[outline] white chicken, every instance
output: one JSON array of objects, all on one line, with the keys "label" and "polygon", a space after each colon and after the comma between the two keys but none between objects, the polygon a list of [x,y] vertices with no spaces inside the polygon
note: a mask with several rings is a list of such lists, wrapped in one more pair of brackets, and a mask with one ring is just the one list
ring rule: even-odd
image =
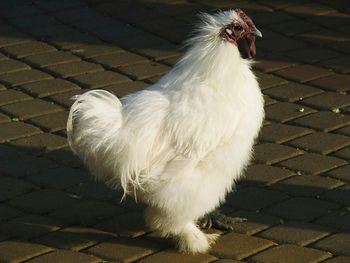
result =
[{"label": "white chicken", "polygon": [[93,90],[77,97],[71,108],[67,125],[68,141],[73,151],[81,158],[92,173],[112,187],[121,186],[125,194],[129,194],[148,205],[146,212],[146,222],[152,229],[157,230],[165,236],[173,236],[178,242],[179,250],[194,253],[206,252],[217,236],[213,234],[204,234],[196,224],[197,220],[218,207],[232,187],[235,181],[241,176],[251,157],[254,141],[258,134],[264,117],[263,98],[255,77],[251,69],[251,61],[241,57],[239,48],[244,48],[249,58],[255,55],[255,36],[261,36],[251,19],[241,10],[237,9],[217,13],[213,15],[204,14],[193,38],[188,41],[189,49],[171,71],[149,88],[124,97],[120,99],[105,90]]}]

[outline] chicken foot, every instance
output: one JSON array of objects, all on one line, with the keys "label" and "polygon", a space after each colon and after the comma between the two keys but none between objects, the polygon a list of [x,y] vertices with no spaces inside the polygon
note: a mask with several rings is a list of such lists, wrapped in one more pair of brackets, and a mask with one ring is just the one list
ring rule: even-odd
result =
[{"label": "chicken foot", "polygon": [[202,228],[210,228],[212,227],[224,230],[233,230],[235,224],[238,223],[243,222],[248,220],[246,218],[236,217],[231,217],[224,214],[217,209],[212,212],[207,214],[198,220],[198,225]]}]

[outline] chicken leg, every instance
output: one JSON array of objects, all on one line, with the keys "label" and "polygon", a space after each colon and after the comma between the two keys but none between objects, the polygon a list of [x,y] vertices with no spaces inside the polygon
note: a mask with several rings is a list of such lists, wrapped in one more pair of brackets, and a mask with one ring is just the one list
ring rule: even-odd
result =
[{"label": "chicken leg", "polygon": [[233,230],[236,223],[247,221],[247,219],[246,218],[236,217],[231,217],[224,214],[218,209],[217,209],[212,212],[207,214],[198,220],[198,225],[203,228],[209,228],[213,227],[224,230]]}]

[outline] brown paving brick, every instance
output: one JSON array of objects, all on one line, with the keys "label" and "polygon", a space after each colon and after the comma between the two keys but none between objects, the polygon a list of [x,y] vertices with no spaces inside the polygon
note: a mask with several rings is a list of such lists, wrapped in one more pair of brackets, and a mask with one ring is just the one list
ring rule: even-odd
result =
[{"label": "brown paving brick", "polygon": [[60,79],[49,79],[47,80],[39,81],[31,83],[21,85],[21,88],[39,98],[49,96],[51,95],[69,91],[72,90],[76,90],[80,88],[75,84],[66,80]]},{"label": "brown paving brick", "polygon": [[33,70],[26,70],[17,72],[9,73],[4,74],[0,75],[0,82],[2,82],[10,86],[16,86],[24,84],[47,79],[51,79],[52,77],[48,74],[41,71],[36,70],[32,69]]},{"label": "brown paving brick", "polygon": [[38,99],[34,99],[32,100],[26,101],[3,106],[0,108],[5,112],[22,120],[35,117],[46,114],[57,112],[62,110],[62,108],[51,103]]},{"label": "brown paving brick", "polygon": [[52,95],[48,97],[51,101],[55,102],[55,103],[67,108],[71,108],[70,107],[74,102],[74,100],[72,98],[73,96],[82,94],[88,91],[89,90],[81,89],[76,89],[78,90],[73,90],[66,92],[61,93]]},{"label": "brown paving brick", "polygon": [[116,46],[112,45],[108,45],[104,43],[99,43],[101,44],[91,45],[84,45],[80,46],[77,48],[71,49],[70,52],[76,55],[87,59],[108,54],[115,54],[123,51],[122,49]]},{"label": "brown paving brick", "polygon": [[293,120],[293,124],[295,124],[306,127],[322,131],[327,132],[343,127],[350,124],[350,116],[345,115],[337,113],[335,113],[327,111],[321,111],[323,112],[319,112],[315,113]]},{"label": "brown paving brick", "polygon": [[23,215],[23,213],[16,209],[6,206],[2,204],[0,204],[0,222],[7,221],[13,218]]},{"label": "brown paving brick", "polygon": [[250,165],[245,173],[245,177],[243,178],[241,183],[243,184],[252,185],[269,185],[277,182],[281,180],[285,179],[294,175],[294,172],[293,172],[289,170],[262,164],[252,164],[254,165]]},{"label": "brown paving brick", "polygon": [[82,167],[82,163],[81,162],[75,154],[74,156],[69,147],[65,147],[67,148],[62,148],[57,150],[51,151],[44,156],[52,160],[61,165],[76,168]]},{"label": "brown paving brick", "polygon": [[204,263],[211,262],[216,259],[214,256],[207,254],[199,254],[195,255],[189,254],[179,253],[173,249],[169,249],[154,254],[146,257],[140,260],[139,262],[142,263],[164,262],[173,263],[179,262],[186,263]]},{"label": "brown paving brick", "polygon": [[349,231],[350,229],[350,214],[347,212],[342,211],[338,211],[326,215],[317,219],[316,223],[332,227],[332,228],[339,229],[345,231]]},{"label": "brown paving brick", "polygon": [[339,168],[330,171],[326,174],[334,178],[340,179],[341,180],[350,181],[350,165],[346,165]]},{"label": "brown paving brick", "polygon": [[334,110],[350,105],[350,95],[336,93],[334,92],[324,92],[324,93],[308,98],[304,99],[301,103],[314,108],[329,110]]},{"label": "brown paving brick", "polygon": [[330,75],[332,75],[332,72],[328,70],[319,67],[308,65],[299,65],[301,66],[297,66],[290,68],[284,69],[276,72],[276,74],[282,77],[295,81],[303,83],[309,81],[324,77]]},{"label": "brown paving brick", "polygon": [[22,211],[25,211],[31,213],[41,214],[45,214],[55,209],[68,206],[78,202],[77,200],[69,196],[69,194],[65,193],[55,190],[38,190],[40,191],[33,192],[13,199],[8,202],[10,206],[14,207]]},{"label": "brown paving brick", "polygon": [[179,61],[180,57],[181,56],[174,56],[176,57],[166,58],[161,60],[161,62],[167,65],[172,67]]},{"label": "brown paving brick", "polygon": [[133,82],[128,82],[116,84],[109,86],[103,87],[102,89],[109,91],[116,95],[119,99],[120,98],[131,93],[138,91],[146,87],[147,85],[146,83],[138,81],[131,81]]},{"label": "brown paving brick", "polygon": [[22,33],[19,32],[14,29],[11,29],[14,31],[11,31],[5,32],[0,35],[0,47],[4,47],[8,46],[22,43],[30,41],[31,37],[29,35]]},{"label": "brown paving brick", "polygon": [[21,122],[8,122],[0,125],[1,132],[0,135],[0,142],[4,142],[7,141],[37,134],[41,133],[40,129],[37,128],[31,125]]},{"label": "brown paving brick", "polygon": [[0,74],[15,72],[23,70],[29,69],[31,68],[27,65],[19,61],[11,59],[8,59],[4,60],[0,60]]},{"label": "brown paving brick", "polygon": [[330,229],[317,225],[308,223],[296,222],[289,222],[282,225],[275,226],[262,232],[258,234],[260,237],[275,241],[279,243],[288,243],[297,245],[301,246],[305,246],[318,240],[332,233],[331,232]]},{"label": "brown paving brick", "polygon": [[339,51],[343,53],[350,54],[349,41],[345,41],[343,42],[338,42],[331,44],[331,47],[334,49]]},{"label": "brown paving brick", "polygon": [[45,80],[21,85],[20,88],[33,95],[40,98],[56,94],[79,89],[79,87],[75,84],[71,82],[61,79],[48,79],[50,80]]},{"label": "brown paving brick", "polygon": [[179,50],[178,52],[179,47],[176,45],[168,43],[161,43],[163,44],[159,44],[156,46],[137,48],[137,52],[150,58],[156,61],[158,61],[162,59],[178,56],[181,54]]},{"label": "brown paving brick", "polygon": [[337,133],[346,135],[350,135],[350,126],[346,126],[346,127],[340,129],[336,131]]},{"label": "brown paving brick", "polygon": [[252,211],[258,210],[278,202],[282,201],[288,197],[286,194],[271,190],[261,188],[253,187],[248,187],[239,190],[233,194],[229,195],[226,203],[231,206],[235,208],[241,208],[247,210],[254,210]]},{"label": "brown paving brick", "polygon": [[137,212],[133,212],[125,214],[109,218],[101,222],[97,225],[95,227],[102,230],[110,232],[115,233],[121,236],[134,237],[139,236],[146,233],[146,228],[143,213]]},{"label": "brown paving brick", "polygon": [[257,61],[259,62],[255,64],[254,63],[254,68],[258,69],[266,73],[268,73],[272,72],[286,68],[293,66],[297,64],[296,61],[293,61],[285,57],[273,55],[269,55],[271,56],[265,56]]},{"label": "brown paving brick", "polygon": [[36,41],[31,41],[21,44],[19,44],[2,48],[3,51],[17,58],[22,58],[26,56],[53,51],[57,49],[45,43]]},{"label": "brown paving brick", "polygon": [[58,262],[66,262],[85,263],[95,263],[100,262],[102,261],[98,258],[94,256],[83,253],[79,253],[71,251],[61,250],[57,250],[55,251],[35,258],[28,261],[26,262],[31,263],[37,263]]},{"label": "brown paving brick", "polygon": [[33,98],[19,91],[15,90],[3,90],[5,91],[0,91],[0,104],[1,106],[4,105],[19,102],[32,99]]},{"label": "brown paving brick", "polygon": [[128,262],[134,261],[141,258],[154,253],[154,252],[158,251],[163,247],[159,244],[148,240],[127,238],[123,237],[120,237],[115,239],[104,242],[94,246],[88,249],[87,252],[96,255],[105,259],[113,261]]},{"label": "brown paving brick", "polygon": [[12,19],[11,18],[11,23],[22,29],[26,30],[35,27],[40,27],[45,24],[46,26],[47,24],[54,25],[59,25],[60,23],[51,16],[45,14],[41,14],[39,15],[27,17],[19,17]]},{"label": "brown paving brick", "polygon": [[320,28],[320,26],[314,23],[311,23],[304,20],[296,19],[298,20],[291,20],[280,23],[273,24],[269,25],[269,28],[275,31],[283,34],[288,36],[292,36],[306,32],[316,30]]},{"label": "brown paving brick", "polygon": [[[277,101],[273,99],[268,96],[264,95],[264,105],[267,106],[277,103]],[[264,123],[268,122],[266,121],[268,120],[264,120]]]},{"label": "brown paving brick", "polygon": [[61,51],[56,51],[52,52],[40,54],[37,54],[25,57],[24,60],[28,63],[37,67],[43,68],[44,67],[55,65],[72,62],[81,60],[80,59],[80,58],[67,52]]},{"label": "brown paving brick", "polygon": [[310,16],[308,15],[319,16],[326,15],[331,13],[336,12],[336,10],[326,5],[324,5],[320,3],[303,3],[305,4],[295,5],[284,8],[285,11],[299,16]]},{"label": "brown paving brick", "polygon": [[279,100],[292,102],[301,100],[305,98],[319,94],[323,92],[322,90],[309,86],[296,83],[289,83],[284,85],[283,85],[265,90],[264,89],[264,94],[268,95]]},{"label": "brown paving brick", "polygon": [[104,201],[115,199],[118,194],[117,194],[116,190],[112,189],[108,187],[103,183],[98,183],[94,181],[88,181],[84,182],[84,181],[67,189],[67,192],[69,192],[81,197],[85,198],[85,197],[99,200]]},{"label": "brown paving brick", "polygon": [[310,198],[296,197],[274,205],[267,209],[266,212],[273,215],[279,216],[283,218],[291,220],[306,221],[310,221],[326,213],[330,210],[338,208],[338,205],[328,202]]},{"label": "brown paving brick", "polygon": [[304,150],[324,154],[328,154],[350,145],[350,138],[346,136],[327,133],[319,132],[315,132],[317,133],[310,134],[300,138],[288,142],[288,144],[294,147],[304,149]]},{"label": "brown paving brick", "polygon": [[285,122],[306,115],[315,111],[315,110],[312,109],[308,107],[286,102],[280,102],[269,106],[265,108],[266,114],[266,119],[271,120],[279,122]]},{"label": "brown paving brick", "polygon": [[319,241],[314,244],[313,243],[313,247],[320,249],[325,250],[337,255],[343,255],[350,256],[350,233],[348,232],[341,232],[343,233],[338,233]]},{"label": "brown paving brick", "polygon": [[343,149],[338,151],[333,154],[334,156],[349,160],[350,160],[350,147],[347,147]]},{"label": "brown paving brick", "polygon": [[26,179],[34,184],[43,188],[47,187],[59,189],[65,189],[72,186],[82,183],[88,180],[89,178],[87,173],[80,169],[74,169],[61,166],[57,168],[47,170],[36,173],[26,178]]},{"label": "brown paving brick", "polygon": [[8,56],[3,55],[5,54],[0,53],[0,60],[4,60],[8,59]]},{"label": "brown paving brick", "polygon": [[262,143],[264,144],[259,144],[255,147],[254,154],[254,160],[257,162],[261,163],[268,164],[268,165],[283,161],[284,160],[303,154],[303,151],[297,149],[282,145],[271,143]]},{"label": "brown paving brick", "polygon": [[124,212],[124,209],[110,204],[96,201],[82,201],[78,203],[70,205],[71,206],[66,206],[57,210],[50,214],[50,216],[69,222],[73,224],[86,225],[90,225],[95,224],[106,218],[108,218],[116,214],[120,214],[120,213]]},{"label": "brown paving brick", "polygon": [[265,74],[257,72],[255,74],[260,85],[260,88],[263,90],[270,88],[288,83],[288,81],[282,78],[274,76],[270,74]]},{"label": "brown paving brick", "polygon": [[345,205],[350,205],[350,185],[348,184],[345,185],[332,190],[325,193],[321,196],[322,199],[326,199],[331,201],[341,203]]},{"label": "brown paving brick", "polygon": [[289,125],[276,123],[272,123],[272,124],[264,126],[261,131],[260,134],[260,140],[270,142],[278,143],[282,143],[308,134],[312,133],[312,130],[296,126]]},{"label": "brown paving brick", "polygon": [[65,147],[68,145],[67,140],[63,137],[52,134],[46,133],[42,133],[35,135],[15,140],[13,140],[8,144],[12,147],[13,147],[22,152],[28,153],[29,154],[41,156],[44,152],[48,152],[57,149]]},{"label": "brown paving brick", "polygon": [[6,177],[2,175],[0,177],[0,200],[3,201],[10,199],[15,197],[32,191],[36,189],[37,189],[37,187],[23,180],[7,177]]},{"label": "brown paving brick", "polygon": [[58,231],[52,232],[37,239],[36,242],[49,246],[59,248],[76,251],[78,251],[93,245],[112,238],[115,234],[101,231],[96,229],[83,227],[79,226],[71,227],[62,229]]},{"label": "brown paving brick", "polygon": [[[340,73],[349,73],[350,71],[350,66],[348,62],[350,60],[350,56],[343,55],[343,56],[338,57],[331,59],[325,60],[318,63],[321,66],[328,68],[330,68]],[[346,77],[346,75],[340,75],[338,76],[342,76]],[[340,84],[341,86],[341,82],[337,82]]]},{"label": "brown paving brick", "polygon": [[90,73],[99,72],[97,71],[101,71],[104,69],[102,67],[96,64],[83,61],[76,61],[76,62],[54,65],[46,67],[46,71],[47,70],[54,75],[64,78]]},{"label": "brown paving brick", "polygon": [[310,63],[314,63],[318,61],[332,58],[340,56],[340,54],[330,49],[323,48],[319,47],[307,47],[309,48],[304,48],[291,51],[290,50],[287,54],[288,56],[303,62]]},{"label": "brown paving brick", "polygon": [[109,54],[101,56],[98,56],[91,59],[93,62],[101,64],[109,68],[117,68],[123,66],[147,62],[148,60],[147,58],[140,56],[130,52],[120,52],[116,54]]},{"label": "brown paving brick", "polygon": [[247,219],[247,221],[235,223],[232,230],[234,232],[248,235],[252,235],[263,230],[271,227],[272,226],[280,223],[280,219],[279,218],[260,213],[260,212],[239,211],[237,212],[231,213],[228,215],[235,217],[239,217]]},{"label": "brown paving brick", "polygon": [[259,238],[236,233],[230,233],[220,237],[216,243],[212,248],[210,253],[220,258],[242,259],[258,252],[274,245],[275,244],[271,241]]},{"label": "brown paving brick", "polygon": [[324,263],[345,263],[350,262],[350,257],[342,256],[337,256],[339,257],[334,257],[328,260],[324,261]]},{"label": "brown paving brick", "polygon": [[73,80],[80,85],[86,88],[99,88],[105,86],[123,82],[127,82],[131,80],[125,76],[120,74],[116,72],[108,71],[100,71],[102,72],[90,73],[78,76],[72,77]]},{"label": "brown paving brick", "polygon": [[4,223],[0,225],[0,232],[11,235],[11,237],[18,239],[25,240],[32,239],[45,234],[49,232],[55,231],[59,229],[65,225],[58,221],[47,217],[35,215],[26,215],[24,216],[18,217],[10,221]]},{"label": "brown paving brick", "polygon": [[138,64],[127,66],[126,66],[119,68],[120,71],[130,76],[135,79],[143,79],[154,76],[161,75],[165,73],[170,70],[170,67],[157,63],[147,63],[145,64]]},{"label": "brown paving brick", "polygon": [[310,83],[324,89],[339,92],[345,92],[349,90],[350,90],[350,79],[349,75],[343,75],[338,74],[327,77],[315,80]]},{"label": "brown paving brick", "polygon": [[0,124],[3,123],[8,122],[12,119],[8,118],[10,117],[4,114],[0,113]]},{"label": "brown paving brick", "polygon": [[51,132],[55,132],[66,128],[66,126],[68,115],[68,111],[62,111],[60,112],[54,113],[37,117],[35,118],[30,119],[30,122],[44,130]]},{"label": "brown paving brick", "polygon": [[284,161],[279,164],[282,167],[286,167],[292,170],[305,172],[311,174],[319,174],[346,164],[344,160],[333,157],[310,153],[306,153],[306,154]]},{"label": "brown paving brick", "polygon": [[3,262],[21,262],[48,252],[52,250],[53,249],[42,245],[21,241],[11,240],[7,240],[9,241],[0,242],[0,261]]},{"label": "brown paving brick", "polygon": [[307,45],[303,42],[298,40],[285,37],[282,37],[278,39],[269,39],[261,41],[258,44],[259,48],[271,52],[286,52],[293,49],[305,47]]},{"label": "brown paving brick", "polygon": [[277,183],[272,186],[272,188],[282,191],[295,196],[316,196],[326,191],[343,185],[343,182],[331,178],[312,175],[302,175],[298,176],[295,176],[286,180]]},{"label": "brown paving brick", "polygon": [[287,263],[293,263],[295,262],[302,263],[319,262],[328,258],[332,255],[326,252],[314,249],[302,247],[294,245],[290,245],[286,244],[287,245],[281,245],[267,250],[252,257],[251,260],[252,262],[267,263],[278,263],[282,262]]},{"label": "brown paving brick", "polygon": [[337,42],[349,41],[349,36],[345,33],[336,32],[335,30],[319,29],[321,30],[317,30],[309,32],[308,32],[298,35],[298,39],[303,40],[303,41],[318,45],[328,45],[332,43]]}]

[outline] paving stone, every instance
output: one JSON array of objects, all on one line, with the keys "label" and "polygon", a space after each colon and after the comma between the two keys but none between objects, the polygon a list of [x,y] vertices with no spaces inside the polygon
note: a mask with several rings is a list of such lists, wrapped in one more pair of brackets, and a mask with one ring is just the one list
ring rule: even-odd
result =
[{"label": "paving stone", "polygon": [[100,44],[92,45],[82,45],[75,49],[71,49],[70,52],[76,55],[84,58],[87,59],[99,56],[110,54],[114,54],[125,51],[114,45],[108,45],[104,43],[101,42]]},{"label": "paving stone", "polygon": [[303,83],[309,81],[328,76],[328,75],[332,75],[332,72],[328,70],[319,67],[308,65],[299,65],[301,66],[297,66],[290,68],[284,69],[276,72],[276,74],[282,77],[295,81]]},{"label": "paving stone", "polygon": [[338,150],[347,146],[350,145],[350,138],[346,136],[327,133],[319,132],[314,133],[305,136],[288,142],[288,144],[294,147],[304,149],[304,150],[323,154],[325,155]]},{"label": "paving stone", "polygon": [[49,152],[45,156],[51,160],[52,160],[61,165],[62,165],[74,168],[78,168],[82,167],[82,163],[78,158],[77,156],[72,153],[71,149],[67,147],[68,148],[63,148]]},{"label": "paving stone", "polygon": [[19,196],[37,189],[37,187],[23,180],[8,177],[4,176],[0,176],[0,201],[3,201],[8,200],[17,196]]},{"label": "paving stone", "polygon": [[279,102],[277,103],[269,106],[265,108],[266,114],[266,119],[271,120],[279,122],[284,122],[292,120],[302,116],[307,115],[315,111],[314,109],[296,104],[285,102]]},{"label": "paving stone", "polygon": [[69,206],[79,201],[73,198],[68,194],[60,191],[54,190],[46,190],[41,190],[30,193],[13,199],[8,202],[9,205],[18,209],[24,211],[31,213],[40,214],[46,214],[51,211],[59,208]]},{"label": "paving stone", "polygon": [[325,111],[320,111],[322,112],[318,112],[293,120],[293,124],[294,124],[314,129],[321,131],[328,132],[345,126],[350,124],[350,116],[344,115],[342,114]]},{"label": "paving stone", "polygon": [[0,82],[2,82],[10,86],[16,86],[24,84],[47,79],[51,79],[52,78],[50,75],[38,70],[30,69],[32,70],[27,70],[16,72],[8,73],[0,75]]},{"label": "paving stone", "polygon": [[296,83],[287,83],[287,84],[272,88],[265,90],[264,89],[264,94],[268,95],[274,98],[284,101],[292,102],[302,100],[309,97],[322,93],[323,91],[319,89],[309,86]]},{"label": "paving stone", "polygon": [[86,88],[98,88],[118,83],[131,81],[130,80],[130,79],[125,76],[120,74],[116,72],[108,71],[99,71],[101,72],[91,73],[73,77],[71,79],[80,85]]},{"label": "paving stone", "polygon": [[101,201],[105,201],[114,199],[118,196],[117,191],[108,187],[103,183],[98,183],[94,181],[84,181],[67,189],[68,192],[73,193],[78,196],[83,198],[87,197],[88,198],[96,199]]},{"label": "paving stone", "polygon": [[60,208],[49,215],[55,218],[61,219],[72,224],[86,225],[90,225],[98,223],[104,219],[120,213],[124,212],[124,209],[110,204],[96,201],[81,201],[81,202]]},{"label": "paving stone", "polygon": [[213,246],[210,253],[217,257],[222,258],[228,258],[240,260],[258,252],[274,245],[275,244],[271,241],[259,238],[236,233],[230,233],[220,237],[216,243]]},{"label": "paving stone", "polygon": [[327,175],[341,180],[350,181],[350,165],[345,165],[341,167],[327,172]]},{"label": "paving stone", "polygon": [[142,235],[146,233],[146,228],[143,214],[139,212],[133,212],[125,214],[105,219],[107,220],[102,221],[94,227],[102,230],[118,234],[119,236],[134,237]]},{"label": "paving stone", "polygon": [[0,124],[3,123],[8,122],[12,119],[8,118],[10,117],[4,114],[0,113]]},{"label": "paving stone", "polygon": [[30,122],[44,130],[51,132],[54,132],[65,129],[66,127],[67,120],[68,116],[68,111],[63,111],[55,113],[54,113],[37,117],[35,118],[30,119]]},{"label": "paving stone", "polygon": [[18,27],[24,30],[26,30],[35,27],[40,27],[43,25],[49,25],[47,24],[54,25],[60,25],[61,23],[53,18],[54,17],[45,14],[41,14],[41,15],[32,16],[28,17],[19,17],[12,19],[11,20],[11,24],[13,24]]},{"label": "paving stone", "polygon": [[285,167],[295,171],[300,171],[305,173],[314,174],[319,174],[346,164],[344,160],[333,157],[310,153],[306,153],[306,154],[284,161],[279,164],[281,167]]},{"label": "paving stone", "polygon": [[305,20],[295,19],[297,20],[291,20],[280,23],[275,23],[271,25],[269,25],[269,28],[279,33],[289,36],[293,36],[310,31],[316,30],[320,28],[320,26],[314,23],[311,23]]},{"label": "paving stone", "polygon": [[255,211],[271,205],[275,203],[279,202],[289,197],[286,194],[271,190],[261,188],[253,187],[248,187],[239,190],[235,193],[228,196],[226,203],[227,204],[235,208],[242,208],[242,209]]},{"label": "paving stone", "polygon": [[74,102],[74,101],[72,98],[73,96],[82,94],[88,91],[89,90],[83,89],[75,89],[77,90],[72,90],[70,91],[52,95],[48,97],[51,101],[55,102],[55,103],[67,108],[70,108]]},{"label": "paving stone", "polygon": [[0,220],[1,224],[2,222],[10,220],[10,219],[18,217],[23,215],[23,213],[16,209],[6,206],[2,204],[0,204]]},{"label": "paving stone", "polygon": [[36,41],[32,41],[21,44],[14,45],[2,48],[3,51],[8,54],[17,58],[22,58],[31,55],[37,54],[44,53],[57,50],[55,48],[45,43]]},{"label": "paving stone", "polygon": [[128,262],[134,261],[141,258],[154,253],[154,252],[158,251],[163,247],[158,243],[152,242],[148,240],[138,239],[133,239],[124,237],[120,237],[115,239],[104,242],[94,246],[88,249],[87,252],[96,255],[105,259],[113,261]]},{"label": "paving stone", "polygon": [[275,204],[267,209],[266,212],[273,215],[279,216],[286,219],[293,220],[303,221],[308,222],[326,213],[331,210],[338,208],[338,205],[328,202],[310,198],[299,197],[295,197],[286,201],[284,201],[278,204]]},{"label": "paving stone", "polygon": [[181,54],[178,46],[170,43],[163,43],[161,44],[156,45],[156,47],[146,47],[139,48],[138,47],[137,52],[150,58],[153,60],[158,61],[167,58],[178,56]]},{"label": "paving stone", "polygon": [[350,126],[346,126],[348,127],[345,127],[336,131],[337,133],[346,135],[350,135]]},{"label": "paving stone", "polygon": [[52,232],[37,239],[36,238],[36,242],[49,246],[68,250],[79,251],[88,247],[90,247],[96,244],[112,238],[114,235],[113,233],[109,233],[95,229],[78,226],[73,226],[75,227],[70,227],[62,229],[58,231]]},{"label": "paving stone", "polygon": [[67,52],[61,51],[56,51],[52,52],[40,54],[37,54],[25,57],[24,60],[28,63],[37,67],[43,68],[49,66],[61,64],[75,62],[80,60],[80,58]]},{"label": "paving stone", "polygon": [[44,254],[54,249],[42,245],[21,241],[11,240],[7,240],[9,241],[0,242],[0,261],[3,262],[20,262],[28,260],[31,258]]},{"label": "paving stone", "polygon": [[54,75],[64,78],[81,75],[83,74],[92,73],[100,71],[104,70],[103,69],[102,67],[93,63],[91,63],[83,61],[76,61],[76,62],[47,66],[46,69],[47,70]]},{"label": "paving stone", "polygon": [[255,74],[259,83],[261,89],[263,90],[288,83],[288,81],[282,78],[269,74],[265,74],[257,72]]},{"label": "paving stone", "polygon": [[71,82],[61,79],[48,79],[50,80],[45,80],[21,85],[20,88],[33,95],[33,96],[41,98],[55,94],[61,93],[73,90],[78,90],[79,88],[77,85]]},{"label": "paving stone", "polygon": [[[264,99],[264,105],[267,106],[277,103],[277,101],[269,97],[270,96],[263,95]],[[264,125],[267,121],[268,120],[264,120]]]},{"label": "paving stone", "polygon": [[299,175],[285,180],[277,183],[272,186],[272,188],[288,193],[295,196],[304,196],[315,197],[322,193],[326,191],[343,185],[343,182],[326,177],[311,175]]},{"label": "paving stone", "polygon": [[310,63],[314,63],[318,61],[332,58],[341,56],[340,55],[340,54],[330,49],[319,47],[307,47],[309,48],[304,48],[291,51],[290,50],[287,54],[288,56],[303,62]]},{"label": "paving stone", "polygon": [[56,11],[63,10],[80,7],[81,8],[85,8],[85,4],[83,2],[76,0],[61,0],[60,2],[52,1],[50,1],[38,2],[38,5],[42,8],[49,11]]},{"label": "paving stone", "polygon": [[297,48],[301,48],[306,46],[307,45],[303,42],[299,40],[286,37],[281,37],[278,39],[267,39],[259,42],[258,47],[265,51],[279,53],[281,53],[296,49]]},{"label": "paving stone", "polygon": [[184,263],[206,263],[211,262],[216,259],[214,256],[207,254],[199,254],[195,255],[189,254],[179,253],[173,249],[169,249],[167,250],[161,251],[152,255],[148,256],[144,258],[139,261],[141,263],[166,262],[171,263],[181,262]]},{"label": "paving stone", "polygon": [[118,52],[120,53],[109,54],[92,58],[91,59],[93,62],[101,64],[108,68],[118,68],[122,66],[130,65],[134,64],[143,63],[149,61],[147,58],[140,56],[130,52]]},{"label": "paving stone", "polygon": [[[43,12],[40,9],[30,4],[29,2],[25,3],[22,2],[22,4],[19,4],[16,8],[13,6],[2,6],[1,12],[1,16],[7,18],[12,18],[17,17],[35,15],[40,14]],[[19,3],[19,1],[15,2],[18,3]]]},{"label": "paving stone", "polygon": [[303,41],[308,42],[312,44],[324,46],[325,45],[329,45],[335,42],[338,42],[349,41],[349,37],[346,33],[342,33],[334,31],[335,30],[319,29],[321,30],[317,30],[308,32],[298,35],[298,39],[302,40]]},{"label": "paving stone", "polygon": [[62,108],[51,103],[38,99],[35,99],[31,100],[18,103],[14,103],[9,105],[2,106],[1,109],[2,110],[7,113],[21,120],[25,120],[31,118],[46,114],[57,112],[62,110]]},{"label": "paving stone", "polygon": [[319,241],[314,244],[313,243],[313,247],[331,252],[332,253],[338,255],[350,256],[350,233],[348,232],[341,232],[343,233],[338,233],[326,238]]},{"label": "paving stone", "polygon": [[329,226],[335,229],[337,229],[345,231],[349,231],[350,229],[350,214],[347,212],[342,211],[338,211],[326,215],[317,219],[316,223],[319,224]]},{"label": "paving stone", "polygon": [[10,141],[9,144],[10,146],[15,148],[22,152],[23,152],[37,156],[39,156],[43,155],[43,153],[51,151],[55,149],[66,147],[68,144],[66,139],[60,136],[59,136],[52,134],[46,133],[43,133],[35,135],[28,137],[23,138],[16,140]]},{"label": "paving stone", "polygon": [[170,67],[157,63],[147,63],[145,64],[137,64],[128,66],[120,67],[119,70],[124,73],[132,77],[132,78],[140,80],[143,79],[154,76],[161,75],[169,71]]},{"label": "paving stone", "polygon": [[290,171],[290,170],[272,166],[261,164],[252,164],[254,165],[250,165],[245,173],[245,177],[243,179],[240,183],[248,185],[255,185],[259,186],[266,185],[270,185],[275,183],[281,180],[285,179],[294,175],[294,172]]},{"label": "paving stone", "polygon": [[2,33],[0,36],[0,47],[4,47],[13,45],[23,43],[30,41],[31,37],[29,35],[22,33],[18,32],[16,29],[12,28],[9,28],[10,31],[0,32]]},{"label": "paving stone", "polygon": [[350,261],[350,257],[342,256],[337,256],[339,257],[335,257],[328,260],[324,261],[324,263],[346,263]]},{"label": "paving stone", "polygon": [[232,230],[234,232],[243,234],[248,235],[252,235],[259,232],[263,230],[271,227],[280,223],[280,219],[279,218],[267,215],[260,212],[253,212],[245,211],[241,210],[243,211],[232,212],[234,213],[229,213],[230,216],[237,217],[245,218],[248,220],[247,221],[235,223]]},{"label": "paving stone", "polygon": [[334,156],[349,160],[350,160],[350,147],[347,147],[343,149],[338,151],[333,154]]},{"label": "paving stone", "polygon": [[262,143],[264,144],[259,144],[255,147],[254,154],[254,160],[257,162],[266,164],[270,165],[299,155],[303,154],[303,151],[297,149],[282,145],[271,143]]},{"label": "paving stone", "polygon": [[272,123],[272,124],[264,126],[261,130],[260,135],[260,140],[268,142],[272,142],[280,144],[308,134],[312,133],[312,130],[301,127],[283,124],[277,123]]},{"label": "paving stone", "polygon": [[272,240],[279,243],[286,243],[293,244],[301,246],[305,246],[318,240],[326,236],[331,234],[330,229],[317,225],[308,223],[296,222],[288,222],[288,223],[276,226],[266,230],[258,234],[260,238],[261,237],[267,239]]},{"label": "paving stone", "polygon": [[0,224],[0,232],[11,235],[11,237],[16,239],[25,240],[32,239],[45,234],[49,232],[55,231],[59,229],[64,226],[64,223],[58,221],[47,217],[35,215],[26,215],[24,216],[18,217],[10,221]]},{"label": "paving stone", "polygon": [[102,89],[109,91],[116,95],[119,99],[120,98],[131,93],[138,91],[146,87],[147,85],[146,83],[138,81],[131,81],[133,82],[128,82],[116,84],[104,87]]},{"label": "paving stone", "polygon": [[350,95],[336,93],[334,92],[324,92],[324,93],[308,98],[304,99],[301,103],[314,108],[329,110],[336,110],[344,107],[350,105]]},{"label": "paving stone", "polygon": [[300,247],[300,246],[285,244],[287,245],[281,245],[264,251],[252,257],[251,260],[252,262],[267,263],[278,263],[282,262],[287,263],[292,263],[296,262],[300,263],[319,262],[331,257],[331,254],[326,252],[310,248]]},{"label": "paving stone", "polygon": [[[348,73],[350,72],[350,68],[349,63],[346,62],[349,61],[350,57],[350,56],[342,55],[344,56],[337,57],[335,58],[322,61],[321,60],[318,64],[321,66],[332,69],[333,70],[340,73]],[[349,76],[343,75],[337,75],[337,77],[342,78],[342,77],[346,79]],[[342,82],[337,82],[339,86],[340,84],[341,86]]]},{"label": "paving stone", "polygon": [[348,184],[345,185],[332,190],[325,193],[321,196],[322,199],[326,199],[332,201],[333,201],[344,204],[345,205],[350,205],[350,197],[349,193],[350,189],[350,185]]},{"label": "paving stone", "polygon": [[13,103],[19,102],[32,99],[33,98],[19,91],[15,90],[3,90],[5,91],[0,91],[0,106]]},{"label": "paving stone", "polygon": [[50,253],[46,254],[27,261],[29,263],[37,263],[58,262],[65,262],[86,263],[97,263],[102,261],[98,258],[94,256],[83,253],[79,253],[71,251],[61,250],[57,250]]},{"label": "paving stone", "polygon": [[15,72],[23,70],[29,69],[31,68],[27,65],[19,61],[12,59],[7,59],[3,60],[0,60],[0,74]]},{"label": "paving stone", "polygon": [[311,82],[310,83],[319,87],[323,89],[338,92],[345,92],[349,90],[350,90],[350,79],[349,75],[343,75],[337,74],[328,77],[315,80]]}]

